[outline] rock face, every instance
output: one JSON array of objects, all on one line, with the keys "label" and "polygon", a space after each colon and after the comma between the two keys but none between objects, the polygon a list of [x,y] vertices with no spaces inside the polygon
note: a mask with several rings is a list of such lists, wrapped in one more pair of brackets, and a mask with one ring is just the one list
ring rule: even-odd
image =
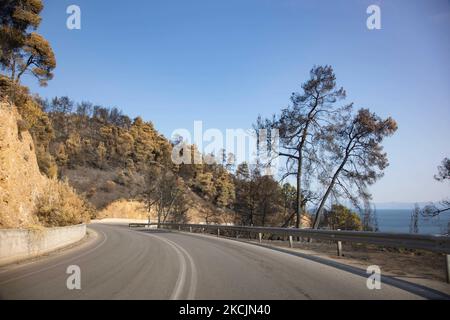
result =
[{"label": "rock face", "polygon": [[0,228],[18,228],[30,226],[36,223],[34,214],[36,200],[46,183],[47,179],[40,173],[37,161],[32,138],[28,131],[19,132],[20,123],[22,120],[16,109],[8,104],[0,103]]}]

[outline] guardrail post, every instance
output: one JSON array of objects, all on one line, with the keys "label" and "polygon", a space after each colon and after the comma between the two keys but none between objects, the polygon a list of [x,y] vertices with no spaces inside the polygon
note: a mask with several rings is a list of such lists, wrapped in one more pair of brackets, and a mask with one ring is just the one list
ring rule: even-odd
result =
[{"label": "guardrail post", "polygon": [[258,233],[259,243],[262,243],[262,233]]},{"label": "guardrail post", "polygon": [[340,258],[342,255],[342,243],[341,241],[337,241],[337,254]]},{"label": "guardrail post", "polygon": [[192,234],[192,227],[190,225],[189,229]]},{"label": "guardrail post", "polygon": [[449,283],[450,285],[450,256],[448,253],[445,257],[446,261],[446,279],[447,283]]},{"label": "guardrail post", "polygon": [[[340,258],[342,255],[342,243],[341,241],[337,241],[337,254]],[[342,231],[339,229],[337,229],[337,231]]]},{"label": "guardrail post", "polygon": [[220,237],[220,230],[218,227],[217,232],[217,237]]},{"label": "guardrail post", "polygon": [[291,236],[289,236],[289,247],[292,248],[293,248],[293,237]]}]

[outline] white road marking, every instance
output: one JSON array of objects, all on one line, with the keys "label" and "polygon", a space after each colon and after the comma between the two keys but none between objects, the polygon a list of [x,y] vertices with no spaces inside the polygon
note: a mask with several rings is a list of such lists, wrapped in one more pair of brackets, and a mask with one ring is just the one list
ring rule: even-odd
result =
[{"label": "white road marking", "polygon": [[144,234],[151,237],[163,242],[169,245],[176,253],[178,257],[180,265],[180,269],[176,283],[171,295],[169,299],[172,300],[176,300],[180,299],[180,295],[181,295],[185,285],[186,279],[186,260],[183,254],[178,248],[177,246],[170,242],[166,239],[150,234],[146,233],[142,233]]},{"label": "white road marking", "polygon": [[172,241],[163,237],[159,237],[155,235],[142,232],[146,235],[157,239],[166,243],[174,249],[179,259],[180,263],[180,270],[178,278],[174,289],[171,295],[170,300],[176,300],[181,299],[181,295],[183,291],[187,281],[187,276],[186,259],[189,260],[190,267],[191,271],[191,275],[189,283],[189,287],[188,291],[187,300],[191,300],[195,299],[196,290],[197,284],[197,270],[193,260],[190,254],[183,248],[179,245]]},{"label": "white road marking", "polygon": [[187,300],[191,300],[195,299],[195,295],[197,284],[197,270],[195,264],[191,255],[182,247],[176,243],[170,240],[166,239],[165,240],[169,242],[170,242],[181,250],[185,255],[189,261],[190,262],[191,274],[190,284],[189,291],[187,298]]}]

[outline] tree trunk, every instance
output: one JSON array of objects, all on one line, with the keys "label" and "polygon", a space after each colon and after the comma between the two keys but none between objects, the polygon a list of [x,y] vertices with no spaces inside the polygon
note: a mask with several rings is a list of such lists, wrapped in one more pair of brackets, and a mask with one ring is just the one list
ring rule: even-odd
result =
[{"label": "tree trunk", "polygon": [[298,164],[297,173],[297,184],[296,205],[296,228],[300,228],[301,226],[302,206],[302,200],[303,202],[302,195],[301,183],[302,175],[302,153],[300,149],[299,154]]},{"label": "tree trunk", "polygon": [[321,215],[325,204],[333,188],[340,173],[348,160],[349,154],[347,153],[341,164],[334,174],[329,186],[328,187],[326,192],[320,203],[320,204],[316,212],[315,221],[314,219],[313,229],[318,229]]},{"label": "tree trunk", "polygon": [[16,66],[16,62],[14,58],[13,59],[12,67],[11,76],[11,81],[14,82],[15,82]]},{"label": "tree trunk", "polygon": [[158,212],[158,217],[157,228],[160,229],[161,218],[161,214],[162,213]]},{"label": "tree trunk", "polygon": [[296,212],[293,212],[289,217],[284,223],[281,227],[285,228],[288,227],[288,226],[290,222],[294,217],[296,214]]}]

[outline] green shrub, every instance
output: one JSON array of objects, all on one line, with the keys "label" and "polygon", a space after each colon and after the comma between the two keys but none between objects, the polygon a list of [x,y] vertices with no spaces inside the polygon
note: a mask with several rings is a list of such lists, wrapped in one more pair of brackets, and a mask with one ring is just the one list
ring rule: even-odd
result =
[{"label": "green shrub", "polygon": [[336,229],[345,230],[349,230],[358,231],[362,230],[362,225],[361,220],[357,213],[354,212],[342,205],[334,204],[330,210],[326,210],[324,216],[324,224],[329,228],[333,230],[338,230]]}]

